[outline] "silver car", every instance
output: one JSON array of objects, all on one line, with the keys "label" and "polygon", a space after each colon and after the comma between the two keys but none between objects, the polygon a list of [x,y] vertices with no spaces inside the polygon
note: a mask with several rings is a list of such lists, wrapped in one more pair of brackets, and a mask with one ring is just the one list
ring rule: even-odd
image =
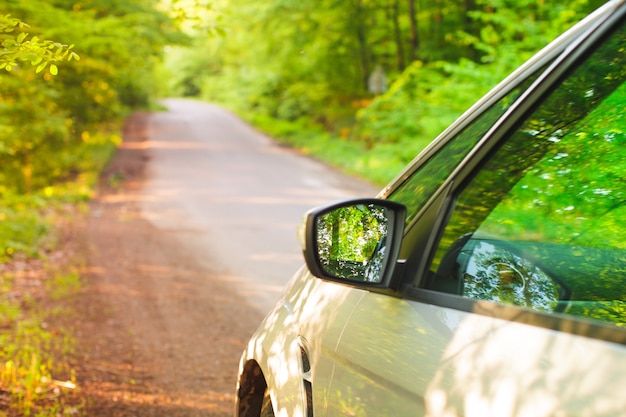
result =
[{"label": "silver car", "polygon": [[626,0],[610,1],[544,49],[484,97],[426,148],[378,197],[338,202],[308,212],[301,233],[306,264],[297,274],[249,342],[240,362],[236,416],[392,416],[471,417],[626,416]]}]

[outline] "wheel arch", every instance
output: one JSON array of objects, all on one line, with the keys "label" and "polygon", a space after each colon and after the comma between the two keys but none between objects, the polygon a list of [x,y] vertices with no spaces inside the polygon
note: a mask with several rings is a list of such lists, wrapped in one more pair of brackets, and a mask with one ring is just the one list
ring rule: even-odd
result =
[{"label": "wheel arch", "polygon": [[267,386],[267,382],[260,366],[255,359],[250,359],[243,364],[243,369],[239,377],[235,411],[237,417],[260,417]]}]

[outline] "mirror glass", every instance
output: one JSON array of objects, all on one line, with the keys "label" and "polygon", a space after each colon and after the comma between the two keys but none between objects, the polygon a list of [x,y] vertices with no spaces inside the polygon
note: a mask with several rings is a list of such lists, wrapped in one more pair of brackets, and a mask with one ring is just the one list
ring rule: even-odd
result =
[{"label": "mirror glass", "polygon": [[386,241],[388,236],[389,213],[386,208],[373,204],[362,204],[338,208],[317,217],[315,225],[316,234],[317,254],[321,266],[328,274],[337,278],[356,281],[381,282],[383,268],[387,255]]}]

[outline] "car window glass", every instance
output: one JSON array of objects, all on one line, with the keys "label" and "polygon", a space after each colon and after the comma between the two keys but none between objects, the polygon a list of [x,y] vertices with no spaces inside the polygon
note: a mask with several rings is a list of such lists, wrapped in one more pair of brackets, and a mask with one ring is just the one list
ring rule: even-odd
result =
[{"label": "car window glass", "polygon": [[431,196],[442,184],[455,168],[490,128],[531,84],[543,70],[539,70],[520,84],[482,114],[445,145],[431,158],[390,195],[387,199],[404,204],[407,208],[406,224],[408,225],[412,222]]},{"label": "car window glass", "polygon": [[558,311],[602,320],[620,325],[626,325],[626,184],[626,84],[626,30],[622,26],[552,93],[534,113],[493,154],[459,195],[453,212],[443,234],[430,269],[431,275],[426,288],[544,311]]}]

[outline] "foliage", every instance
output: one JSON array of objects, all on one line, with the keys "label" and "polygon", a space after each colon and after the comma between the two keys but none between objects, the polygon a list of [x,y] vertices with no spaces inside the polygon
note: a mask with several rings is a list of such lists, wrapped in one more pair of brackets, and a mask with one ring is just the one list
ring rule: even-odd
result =
[{"label": "foliage", "polygon": [[[124,2],[97,0],[78,3],[66,0],[47,1],[33,0],[28,2],[2,2],[0,8],[11,15],[2,21],[8,29],[16,31],[16,37],[4,39],[2,50],[6,57],[21,56],[7,64],[11,72],[0,75],[0,164],[3,168],[0,174],[0,186],[20,193],[37,191],[51,184],[72,180],[84,170],[84,152],[93,138],[101,136],[98,131],[113,131],[118,128],[120,120],[132,109],[151,106],[153,101],[153,70],[161,56],[166,44],[185,41],[185,37],[179,33],[172,19],[157,9],[154,2],[138,0]],[[49,61],[49,72],[23,71],[22,63],[38,65],[38,71]],[[26,50],[26,45],[45,47],[44,56],[36,55],[37,49]],[[69,43],[76,44],[75,48],[81,56],[80,62],[72,59],[77,57]],[[50,73],[56,73],[56,66],[63,67],[62,75],[53,78]],[[28,22],[29,35],[22,31],[26,27],[19,22]],[[42,40],[55,38],[56,42]],[[61,63],[62,59],[73,61]]]},{"label": "foliage", "polygon": [[386,209],[372,205],[358,205],[337,208],[318,217],[315,224],[317,248],[317,254],[321,265],[325,271],[336,277],[355,280],[364,280],[372,282],[379,282],[385,254],[385,242],[388,235],[388,219]]},{"label": "foliage", "polygon": [[375,153],[369,151],[362,142],[348,140],[344,137],[326,132],[319,126],[306,119],[300,119],[296,121],[284,121],[275,119],[268,116],[256,114],[243,114],[249,121],[265,132],[287,144],[334,166],[342,168],[347,175],[354,175],[380,185],[384,184],[404,167],[403,151],[394,146],[381,145]]},{"label": "foliage", "polygon": [[[75,414],[81,411],[65,402],[62,390],[74,387],[72,371],[63,359],[72,342],[61,328],[50,331],[45,328],[49,316],[36,308],[29,295],[10,273],[11,267],[38,258],[44,260],[55,244],[55,226],[68,205],[74,206],[90,198],[100,171],[119,142],[118,130],[121,119],[134,108],[152,107],[154,86],[153,70],[161,57],[165,44],[185,42],[185,36],[179,34],[175,21],[157,8],[156,2],[148,0],[114,1],[30,0],[26,2],[0,1],[0,68],[6,68],[0,75],[0,234],[0,387],[2,408],[16,415],[53,416]],[[58,275],[46,285],[52,300],[61,301],[79,288],[80,278],[76,273]]]},{"label": "foliage", "polygon": [[40,72],[50,65],[49,70],[51,75],[57,75],[58,69],[54,62],[67,61],[74,59],[78,60],[79,56],[71,50],[75,45],[66,45],[49,40],[41,40],[36,36],[27,41],[29,34],[25,32],[21,32],[15,37],[6,35],[13,32],[17,29],[23,29],[28,28],[28,25],[18,19],[13,18],[9,15],[0,16],[0,40],[2,40],[2,50],[0,50],[0,68],[10,72],[13,68],[18,66],[18,61],[29,61],[33,66],[37,66],[36,72]]},{"label": "foliage", "polygon": [[14,290],[14,276],[4,272],[0,277],[0,389],[10,395],[10,402],[5,409],[15,411],[20,415],[55,416],[76,413],[79,408],[75,405],[67,404],[62,394],[64,390],[76,388],[75,379],[72,371],[66,361],[55,360],[64,357],[72,350],[72,338],[63,332],[47,330],[45,321],[50,317],[36,308],[33,302],[21,303],[10,295]]},{"label": "foliage", "polygon": [[49,224],[37,213],[44,209],[45,200],[40,198],[36,199],[4,194],[3,197],[3,204],[0,210],[0,242],[2,242],[0,249],[0,261],[6,261],[11,258],[14,254],[21,253],[31,256],[38,256],[40,246],[49,230]]},{"label": "foliage", "polygon": [[[63,392],[76,386],[71,367],[64,359],[73,346],[69,333],[62,328],[46,329],[46,323],[52,310],[41,311],[23,287],[16,287],[16,276],[6,271],[11,261],[21,263],[33,258],[45,259],[50,250],[55,246],[56,225],[61,217],[65,218],[76,209],[66,208],[81,203],[90,197],[99,173],[114,148],[114,141],[106,137],[88,138],[77,151],[83,159],[80,175],[76,176],[73,181],[51,184],[37,191],[24,195],[0,186],[0,311],[0,391],[10,394],[9,410],[21,415],[56,416],[76,413],[81,408],[72,402],[68,403]],[[47,279],[45,287],[52,302],[61,303],[80,289],[80,276],[75,272],[47,272],[53,276]]]},{"label": "foliage", "polygon": [[[597,0],[558,1],[548,4],[542,1],[528,0],[516,2],[506,0],[442,1],[410,0],[354,0],[339,2],[332,0],[233,0],[229,2],[216,0],[211,3],[222,10],[223,37],[198,37],[190,47],[171,49],[167,63],[172,83],[172,91],[223,104],[239,113],[252,114],[261,121],[265,115],[280,124],[293,123],[294,128],[305,125],[308,131],[291,132],[285,141],[306,143],[307,150],[313,148],[310,125],[320,126],[331,138],[323,146],[336,148],[337,154],[347,147],[361,150],[355,156],[357,163],[342,156],[347,166],[361,164],[374,170],[371,178],[378,182],[387,182],[394,171],[381,176],[374,161],[364,162],[362,152],[383,154],[399,166],[409,161],[445,127],[483,94],[525,60],[564,30],[600,4]],[[384,70],[389,89],[381,94],[374,94],[368,90],[369,78],[378,65]]]}]

